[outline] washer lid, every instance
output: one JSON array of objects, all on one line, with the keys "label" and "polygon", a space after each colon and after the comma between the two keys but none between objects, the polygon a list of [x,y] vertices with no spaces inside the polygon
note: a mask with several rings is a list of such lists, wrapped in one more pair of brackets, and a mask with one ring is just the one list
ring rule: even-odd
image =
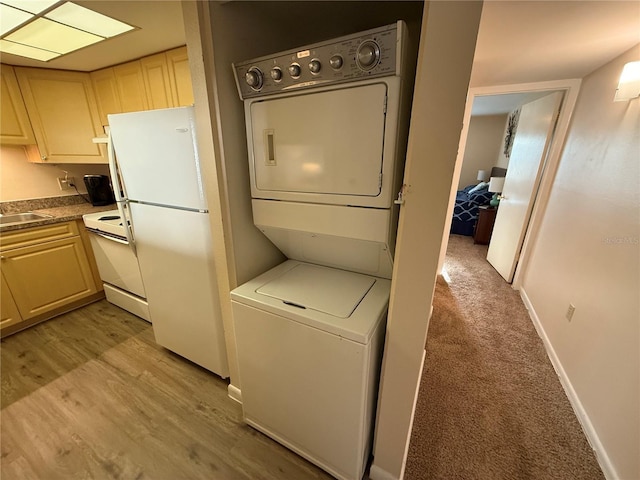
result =
[{"label": "washer lid", "polygon": [[257,293],[281,300],[286,304],[305,309],[311,309],[340,318],[347,318],[351,315],[375,282],[374,278],[346,271],[321,267],[308,264],[299,264],[257,289]]}]

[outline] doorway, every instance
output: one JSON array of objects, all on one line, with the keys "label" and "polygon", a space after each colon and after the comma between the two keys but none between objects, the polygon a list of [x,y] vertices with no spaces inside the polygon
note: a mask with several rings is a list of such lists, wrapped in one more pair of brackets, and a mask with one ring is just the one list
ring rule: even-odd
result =
[{"label": "doorway", "polygon": [[442,274],[449,236],[458,185],[461,174],[473,108],[477,104],[488,104],[492,102],[507,101],[525,103],[529,100],[545,96],[554,92],[561,92],[564,96],[560,109],[554,135],[548,147],[545,167],[540,176],[535,195],[529,206],[530,214],[523,233],[518,259],[514,269],[512,285],[515,290],[519,289],[533,245],[535,237],[542,220],[560,158],[565,137],[578,94],[580,80],[571,79],[555,81],[490,87],[471,88],[468,93],[463,126],[453,178],[447,218],[448,223],[443,234],[438,270]]}]

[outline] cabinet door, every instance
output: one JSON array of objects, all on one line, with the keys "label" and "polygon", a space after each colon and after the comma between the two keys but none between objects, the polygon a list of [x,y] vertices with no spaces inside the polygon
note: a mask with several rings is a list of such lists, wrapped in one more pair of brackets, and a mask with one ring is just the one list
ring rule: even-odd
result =
[{"label": "cabinet door", "polygon": [[144,82],[141,65],[139,61],[135,61],[113,67],[115,75],[117,87],[121,105],[122,112],[143,111],[148,109]]},{"label": "cabinet door", "polygon": [[0,124],[0,144],[17,145],[23,145],[36,144],[35,139],[13,67],[3,64],[0,68],[0,75],[1,91],[0,96],[1,100],[0,105],[1,109]]},{"label": "cabinet door", "polygon": [[14,299],[22,318],[26,320],[85,297],[97,292],[91,269],[80,236],[73,237],[5,251],[2,255],[2,270],[10,287]]},{"label": "cabinet door", "polygon": [[91,72],[90,75],[96,96],[100,119],[102,125],[108,125],[107,114],[122,113],[122,108],[118,91],[115,73],[113,68],[109,67],[98,71]]},{"label": "cabinet door", "polygon": [[15,67],[16,74],[34,132],[40,155],[39,159],[31,157],[28,160],[52,163],[108,163],[104,145],[94,144],[91,139],[103,134],[89,73],[31,68]]},{"label": "cabinet door", "polygon": [[164,53],[158,54],[143,58],[140,61],[142,68],[147,100],[148,105],[150,109],[157,109],[168,108],[174,106],[172,97],[172,93],[166,57]]},{"label": "cabinet door", "polygon": [[174,107],[194,105],[194,101],[191,77],[186,46],[168,51],[166,53]]},{"label": "cabinet door", "polygon": [[21,322],[22,318],[14,301],[10,290],[3,274],[0,279],[0,330],[15,324]]}]

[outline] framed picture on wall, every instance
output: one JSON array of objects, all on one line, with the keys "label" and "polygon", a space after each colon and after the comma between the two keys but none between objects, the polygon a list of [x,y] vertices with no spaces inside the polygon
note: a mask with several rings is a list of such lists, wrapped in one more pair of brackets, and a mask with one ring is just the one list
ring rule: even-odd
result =
[{"label": "framed picture on wall", "polygon": [[509,159],[517,128],[518,121],[520,112],[520,109],[517,109],[509,114],[508,118],[506,131],[504,143],[504,155]]}]

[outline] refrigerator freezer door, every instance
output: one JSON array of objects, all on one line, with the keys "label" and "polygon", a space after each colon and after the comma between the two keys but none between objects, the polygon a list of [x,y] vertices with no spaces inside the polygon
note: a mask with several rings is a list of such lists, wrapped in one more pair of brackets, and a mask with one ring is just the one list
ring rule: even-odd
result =
[{"label": "refrigerator freezer door", "polygon": [[177,108],[109,115],[110,131],[118,165],[128,200],[133,201],[202,211],[207,209],[206,199],[203,188],[195,134],[194,107]]},{"label": "refrigerator freezer door", "polygon": [[138,243],[138,258],[147,296],[154,333],[157,343],[224,378],[228,377],[228,368],[225,341],[213,260],[208,214],[141,204],[131,203],[132,226]]}]

